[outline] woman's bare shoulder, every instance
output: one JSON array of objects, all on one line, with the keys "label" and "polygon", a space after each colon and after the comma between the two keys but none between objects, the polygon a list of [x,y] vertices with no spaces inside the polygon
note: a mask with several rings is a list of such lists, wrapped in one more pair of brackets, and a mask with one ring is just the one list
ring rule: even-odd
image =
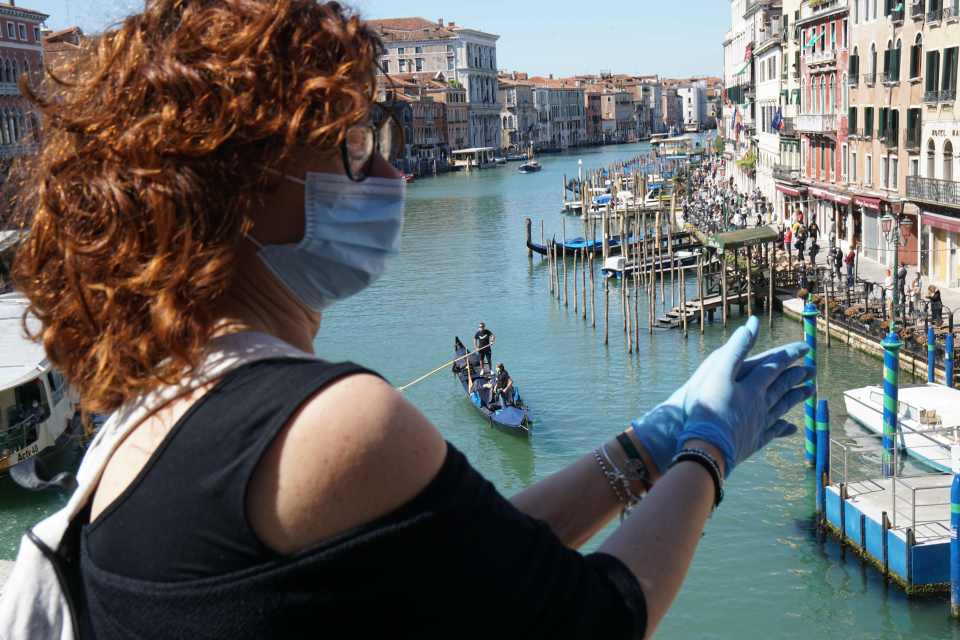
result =
[{"label": "woman's bare shoulder", "polygon": [[397,391],[375,375],[361,374],[344,378],[325,388],[306,403],[280,433],[259,464],[251,480],[247,496],[248,518],[255,532],[267,546],[281,553],[289,554],[309,548],[344,531],[368,522],[401,506],[421,492],[437,474],[446,456],[446,443],[435,427]]}]

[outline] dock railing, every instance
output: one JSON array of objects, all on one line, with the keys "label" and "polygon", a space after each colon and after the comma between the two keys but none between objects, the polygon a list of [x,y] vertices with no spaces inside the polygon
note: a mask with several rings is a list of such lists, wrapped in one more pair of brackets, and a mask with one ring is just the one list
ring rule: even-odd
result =
[{"label": "dock railing", "polygon": [[[889,506],[890,528],[903,531],[911,529],[915,542],[927,542],[947,538],[950,534],[950,490],[953,475],[942,472],[911,470],[905,464],[902,448],[904,431],[909,435],[919,433],[906,425],[898,438],[898,445],[894,452],[895,475],[891,478],[882,478],[880,436],[868,435],[856,437],[830,438],[830,469],[829,484],[842,487],[841,496],[847,499],[874,493],[889,493]],[[943,456],[942,445],[932,443],[928,445],[911,445],[911,450],[929,459],[937,459]]]}]

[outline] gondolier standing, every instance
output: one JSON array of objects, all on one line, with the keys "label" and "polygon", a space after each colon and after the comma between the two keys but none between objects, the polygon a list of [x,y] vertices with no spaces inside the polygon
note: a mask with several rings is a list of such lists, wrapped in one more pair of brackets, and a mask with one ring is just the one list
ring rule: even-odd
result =
[{"label": "gondolier standing", "polygon": [[478,330],[475,334],[474,347],[479,353],[481,365],[481,370],[483,370],[483,363],[486,362],[487,366],[487,370],[492,371],[492,344],[495,343],[495,336],[490,330],[486,328],[485,323],[480,322]]}]

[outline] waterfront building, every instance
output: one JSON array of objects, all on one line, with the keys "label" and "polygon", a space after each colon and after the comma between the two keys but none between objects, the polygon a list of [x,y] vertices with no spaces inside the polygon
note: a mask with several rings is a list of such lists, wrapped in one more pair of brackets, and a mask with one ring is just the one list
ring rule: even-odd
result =
[{"label": "waterfront building", "polygon": [[931,2],[914,4],[905,20],[924,25],[921,33],[914,37],[911,52],[909,75],[923,91],[922,99],[912,104],[907,114],[907,148],[919,152],[910,156],[906,190],[907,199],[918,207],[920,217],[919,270],[932,282],[940,286],[960,287],[960,103],[957,98],[958,50],[960,43],[960,7],[955,0],[947,3]]},{"label": "waterfront building", "polygon": [[585,130],[587,142],[591,144],[599,144],[603,141],[602,124],[601,97],[599,93],[589,91],[584,92],[586,129]]},{"label": "waterfront building", "polygon": [[44,58],[44,49],[41,24],[49,17],[44,13],[12,4],[0,4],[0,174],[5,179],[11,160],[19,156],[36,153],[40,133],[39,120],[33,107],[21,93],[18,83],[21,76],[26,74],[29,83],[35,86],[43,80]]},{"label": "waterfront building", "polygon": [[501,143],[504,149],[519,151],[525,150],[539,137],[537,130],[538,125],[537,111],[534,105],[533,84],[526,75],[515,72],[509,75],[502,75],[498,78],[499,82],[499,102],[501,106]]},{"label": "waterfront building", "polygon": [[448,79],[443,72],[439,72],[426,81],[425,89],[428,96],[432,97],[434,101],[445,105],[446,134],[444,140],[450,151],[468,147],[469,133],[469,114],[465,89],[458,81],[452,78]]},{"label": "waterfront building", "polygon": [[724,59],[724,83],[726,90],[724,98],[723,123],[725,175],[733,179],[734,183],[740,191],[749,192],[755,188],[756,156],[753,141],[755,130],[755,105],[753,100],[755,95],[753,68],[753,46],[752,33],[748,32],[748,21],[744,18],[748,0],[731,0],[731,27],[723,41]]},{"label": "waterfront building", "polygon": [[801,98],[801,59],[803,44],[800,38],[800,29],[797,25],[800,19],[801,0],[783,0],[781,9],[782,21],[780,46],[782,55],[780,80],[781,86],[780,115],[778,135],[779,147],[779,159],[773,170],[775,190],[772,200],[776,216],[781,220],[786,220],[791,212],[802,206],[802,202],[807,196],[806,186],[800,182],[801,166],[800,137],[796,128],[797,118],[800,114]]},{"label": "waterfront building", "polygon": [[847,148],[847,108],[849,100],[847,86],[848,51],[850,39],[846,0],[809,0],[801,5],[800,18],[796,24],[800,37],[800,114],[796,117],[795,126],[801,137],[802,182],[807,186],[805,202],[798,209],[803,212],[805,223],[815,219],[825,234],[834,228],[840,239],[851,239],[856,233],[856,224],[851,225],[848,211],[853,198],[847,188],[844,158]]},{"label": "waterfront building", "polygon": [[582,145],[586,143],[586,121],[584,92],[575,80],[534,77],[530,79],[533,85],[533,102],[536,113],[536,137],[534,141],[535,148],[547,150],[559,150]]},{"label": "waterfront building", "polygon": [[470,147],[500,147],[501,123],[497,81],[496,46],[499,36],[439,20],[435,22],[417,17],[374,20],[368,22],[384,42],[385,50],[381,58],[381,73],[444,72],[463,87],[466,93],[469,123],[468,134]]},{"label": "waterfront building", "polygon": [[698,131],[704,128],[706,117],[706,91],[705,87],[698,84],[691,84],[677,89],[677,93],[681,103],[683,124],[685,130],[692,131]]},{"label": "waterfront building", "polygon": [[908,244],[900,249],[900,257],[913,265],[918,265],[919,209],[913,204],[905,203],[907,175],[918,175],[921,123],[923,116],[923,68],[922,64],[924,17],[915,3],[875,3],[855,0],[850,3],[848,17],[852,32],[849,63],[841,68],[849,85],[850,101],[848,116],[850,140],[839,151],[848,170],[849,191],[853,199],[846,216],[850,222],[841,234],[848,240],[861,241],[863,256],[892,266],[894,250],[880,229],[880,218],[886,213],[902,211],[911,224],[901,227]]},{"label": "waterfront building", "polygon": [[601,116],[601,131],[604,142],[621,143],[631,141],[635,135],[633,125],[633,102],[629,92],[613,89],[604,89],[600,94]]},{"label": "waterfront building", "polygon": [[683,122],[682,103],[677,90],[677,86],[665,86],[662,92],[661,101],[661,109],[663,128],[659,131],[665,131],[682,130]]},{"label": "waterfront building", "polygon": [[782,63],[784,59],[782,44],[783,31],[782,26],[781,3],[777,1],[768,3],[754,2],[748,3],[745,13],[745,19],[752,34],[755,75],[755,90],[757,119],[756,132],[756,186],[770,202],[775,200],[776,188],[774,169],[780,162],[780,128],[783,96]]}]

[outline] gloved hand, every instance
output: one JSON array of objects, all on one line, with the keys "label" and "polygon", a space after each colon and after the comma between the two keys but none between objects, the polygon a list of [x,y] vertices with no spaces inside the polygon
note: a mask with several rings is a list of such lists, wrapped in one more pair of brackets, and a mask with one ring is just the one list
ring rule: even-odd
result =
[{"label": "gloved hand", "polygon": [[[713,351],[701,364],[692,376],[664,402],[658,405],[641,418],[634,419],[631,423],[635,436],[644,447],[660,473],[665,473],[678,448],[678,438],[689,418],[686,412],[688,389],[700,387],[711,378],[725,347]],[[774,366],[789,356],[791,361],[805,354],[808,348],[802,341],[784,346],[776,347],[744,361],[740,367],[739,378],[746,377],[759,366],[766,365]]]},{"label": "gloved hand", "polygon": [[723,453],[727,476],[741,462],[775,438],[788,436],[798,429],[781,418],[789,409],[809,396],[811,388],[797,386],[812,378],[814,372],[810,367],[790,365],[807,353],[808,347],[803,343],[797,342],[766,352],[764,360],[745,373],[746,356],[755,343],[759,328],[759,320],[752,316],[744,327],[739,328],[725,345],[711,354],[688,382],[684,406],[686,421],[677,441],[680,448],[691,439],[699,439],[714,445]]}]

